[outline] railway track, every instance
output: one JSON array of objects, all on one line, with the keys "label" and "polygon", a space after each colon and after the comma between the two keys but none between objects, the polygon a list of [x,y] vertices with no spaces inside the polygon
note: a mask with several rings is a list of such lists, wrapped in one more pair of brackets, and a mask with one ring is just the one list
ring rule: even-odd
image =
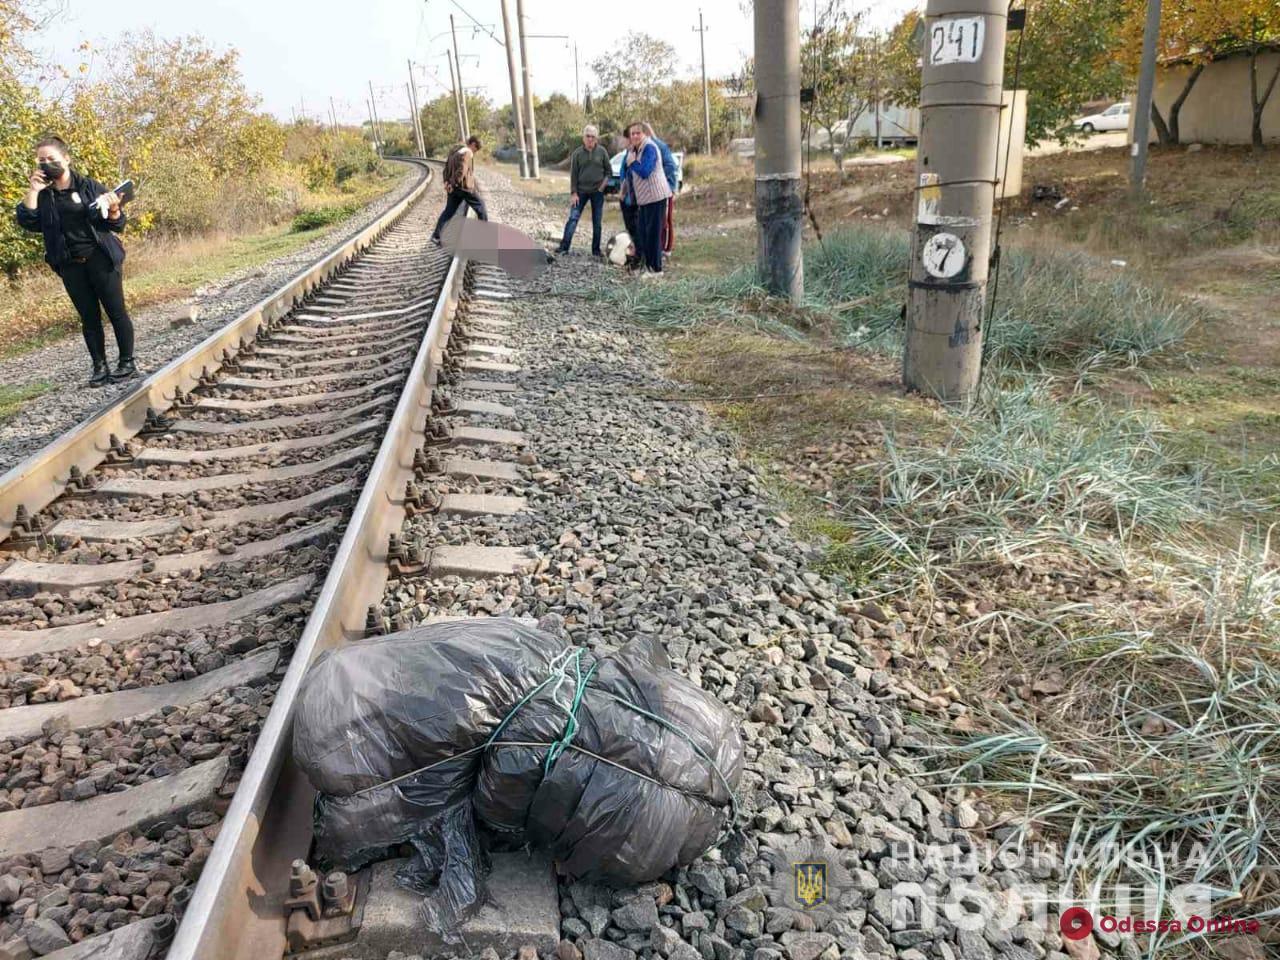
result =
[{"label": "railway track", "polygon": [[[306,667],[319,651],[387,627],[373,611],[388,578],[515,573],[530,559],[517,548],[405,546],[398,535],[406,518],[430,512],[456,516],[523,510],[514,463],[486,455],[520,445],[520,435],[501,427],[510,350],[501,344],[503,324],[478,311],[465,336],[451,321],[464,294],[482,303],[510,297],[498,273],[451,258],[426,242],[435,211],[430,175],[370,228],[104,411],[0,478],[0,762],[0,955],[44,954],[97,936],[122,957],[270,957],[286,952],[286,900],[306,885],[290,870],[309,847],[311,792],[288,761],[288,738],[294,697]],[[288,943],[310,947],[351,934],[351,910],[334,909],[336,878],[311,889],[330,925],[295,916]],[[452,477],[449,493],[437,494],[431,484]]]}]

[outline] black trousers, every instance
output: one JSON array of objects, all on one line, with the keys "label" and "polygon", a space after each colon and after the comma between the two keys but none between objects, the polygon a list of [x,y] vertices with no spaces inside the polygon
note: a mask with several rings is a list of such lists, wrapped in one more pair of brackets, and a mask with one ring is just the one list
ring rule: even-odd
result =
[{"label": "black trousers", "polygon": [[62,265],[58,271],[68,295],[80,318],[85,342],[93,362],[106,362],[105,337],[101,313],[105,309],[114,333],[120,363],[134,359],[134,331],[125,303],[121,270],[114,267],[111,260],[105,252],[99,249],[83,263],[69,262]]},{"label": "black trousers", "polygon": [[439,240],[444,226],[454,215],[464,202],[474,211],[479,219],[483,221],[488,221],[486,208],[483,199],[477,194],[459,188],[455,188],[447,194],[446,206],[438,219],[432,234],[432,239]]},{"label": "black trousers", "polygon": [[638,216],[639,237],[636,241],[636,249],[643,257],[647,268],[654,273],[663,270],[661,232],[665,219],[667,200],[639,205]]}]

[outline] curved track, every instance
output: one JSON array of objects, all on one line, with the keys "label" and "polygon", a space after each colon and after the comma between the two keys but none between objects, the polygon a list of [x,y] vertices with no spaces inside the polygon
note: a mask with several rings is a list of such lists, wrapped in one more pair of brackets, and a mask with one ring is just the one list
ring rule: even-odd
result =
[{"label": "curved track", "polygon": [[15,932],[77,941],[126,926],[163,942],[186,915],[168,954],[174,958],[280,955],[289,862],[309,844],[308,793],[286,762],[293,695],[309,661],[325,646],[364,635],[366,607],[380,598],[390,560],[444,570],[476,563],[476,556],[401,557],[389,537],[422,502],[413,481],[429,426],[433,390],[468,267],[426,243],[436,210],[425,182],[369,229],[104,411],[0,478],[0,595],[0,764],[0,857],[12,882],[0,877],[0,946]]}]

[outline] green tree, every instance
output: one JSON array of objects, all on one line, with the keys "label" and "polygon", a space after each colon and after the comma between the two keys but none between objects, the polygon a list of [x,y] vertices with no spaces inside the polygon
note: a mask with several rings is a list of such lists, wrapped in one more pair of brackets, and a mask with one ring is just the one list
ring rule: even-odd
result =
[{"label": "green tree", "polygon": [[[428,156],[443,156],[460,141],[456,109],[452,94],[445,93],[420,106],[420,116],[425,150]],[[467,94],[466,100],[471,132],[483,140],[487,135],[492,142],[492,107],[487,99],[475,94]]]},{"label": "green tree", "polygon": [[[1013,86],[1019,43],[1022,51],[1017,85],[1028,91],[1026,142],[1030,145],[1051,136],[1064,142],[1071,131],[1070,123],[1080,104],[1096,98],[1118,95],[1125,87],[1125,69],[1116,56],[1126,0],[1025,0],[1026,24],[1021,34],[1010,32],[1006,48],[1005,85]],[[917,39],[918,14],[909,13],[894,27],[884,48],[883,71],[888,98],[903,106],[918,106],[920,83],[919,64],[923,49],[922,39]]]},{"label": "green tree", "polygon": [[867,107],[871,96],[870,88],[871,66],[868,53],[872,46],[870,38],[859,37],[858,33],[864,14],[860,11],[849,13],[840,0],[828,0],[826,7],[820,15],[801,46],[802,82],[814,88],[814,99],[808,112],[816,124],[827,133],[828,144],[835,145],[838,127],[843,125],[846,133]]}]

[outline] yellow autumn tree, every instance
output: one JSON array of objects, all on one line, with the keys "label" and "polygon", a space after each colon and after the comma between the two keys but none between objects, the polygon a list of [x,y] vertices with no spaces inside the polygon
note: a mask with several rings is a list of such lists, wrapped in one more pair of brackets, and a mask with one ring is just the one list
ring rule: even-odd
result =
[{"label": "yellow autumn tree", "polygon": [[[1264,70],[1260,55],[1280,42],[1280,4],[1275,0],[1163,0],[1157,56],[1159,63],[1184,65],[1186,69],[1178,94],[1168,107],[1165,116],[1153,103],[1152,116],[1161,143],[1180,143],[1179,113],[1209,63],[1231,56],[1248,56],[1250,63],[1249,93],[1252,119],[1252,139],[1255,146],[1262,146],[1261,118],[1270,97],[1274,94],[1280,74],[1280,65],[1269,71]],[[1145,0],[1127,0],[1118,56],[1131,77],[1136,77],[1141,61],[1144,25],[1147,6]]]}]

